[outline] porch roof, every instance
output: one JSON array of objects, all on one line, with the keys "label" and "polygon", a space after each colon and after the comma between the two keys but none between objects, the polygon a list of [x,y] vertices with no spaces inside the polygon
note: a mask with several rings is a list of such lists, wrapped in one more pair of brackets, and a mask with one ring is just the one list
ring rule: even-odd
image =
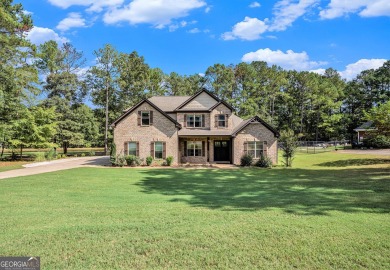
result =
[{"label": "porch roof", "polygon": [[182,129],[178,131],[178,135],[181,136],[231,136],[232,131],[230,130],[211,130],[193,129]]}]

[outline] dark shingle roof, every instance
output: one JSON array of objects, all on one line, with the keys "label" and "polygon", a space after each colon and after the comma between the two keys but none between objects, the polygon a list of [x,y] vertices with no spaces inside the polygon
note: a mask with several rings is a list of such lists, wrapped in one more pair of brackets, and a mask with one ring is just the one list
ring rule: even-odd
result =
[{"label": "dark shingle roof", "polygon": [[355,129],[356,130],[367,130],[376,128],[374,126],[374,122],[372,121],[368,121],[364,123],[360,126]]}]

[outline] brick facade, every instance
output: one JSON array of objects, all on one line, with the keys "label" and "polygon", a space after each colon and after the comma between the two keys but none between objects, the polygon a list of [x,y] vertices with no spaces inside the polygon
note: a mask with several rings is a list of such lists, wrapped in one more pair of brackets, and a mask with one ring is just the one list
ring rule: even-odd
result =
[{"label": "brick facade", "polygon": [[[178,152],[178,128],[176,128],[175,124],[162,114],[146,103],[143,104],[133,111],[117,124],[114,130],[114,142],[116,146],[117,155],[124,155],[124,146],[125,142],[131,142],[129,141],[139,142],[139,157],[145,160],[145,158],[151,155],[151,143],[157,141],[166,142],[166,156],[173,156],[174,158],[173,164],[177,164],[179,155]],[[145,126],[138,126],[137,119],[139,110],[146,111],[153,111],[153,125],[144,127]]]},{"label": "brick facade", "polygon": [[[231,156],[227,157],[234,164],[240,164],[240,160],[244,152],[244,143],[247,141],[267,141],[267,154],[272,160],[277,165],[277,132],[266,126],[261,123],[263,121],[255,121],[239,131],[239,125],[244,121],[233,114],[230,108],[221,103],[210,112],[183,112],[179,111],[173,112],[177,105],[173,106],[169,112],[168,117],[157,107],[152,107],[157,105],[148,101],[144,101],[128,112],[114,123],[114,142],[116,145],[117,155],[125,155],[125,143],[130,142],[138,142],[138,153],[140,158],[145,160],[151,153],[151,146],[152,142],[165,142],[166,148],[166,157],[173,156],[174,158],[173,164],[184,163],[194,163],[201,164],[214,162],[214,140],[231,142]],[[205,146],[202,156],[186,156],[184,149],[184,142],[193,140],[203,141]],[[189,114],[200,114],[204,115],[205,127],[200,127],[194,128],[186,127],[184,116]],[[187,108],[193,106],[197,108],[201,106],[210,106],[217,103],[210,101],[211,96],[207,94],[202,93],[191,102]],[[153,124],[145,127],[138,125],[138,111],[153,111]],[[215,124],[215,116],[219,114],[223,114],[227,115],[228,127],[217,127]],[[191,132],[183,133],[179,139],[179,134],[180,127],[185,130],[200,132],[198,136],[191,135]],[[234,136],[228,135],[233,133],[237,129],[238,133]],[[161,106],[167,107],[168,102],[164,102]],[[163,161],[155,161],[160,164]],[[168,119],[169,115],[172,119]]]}]

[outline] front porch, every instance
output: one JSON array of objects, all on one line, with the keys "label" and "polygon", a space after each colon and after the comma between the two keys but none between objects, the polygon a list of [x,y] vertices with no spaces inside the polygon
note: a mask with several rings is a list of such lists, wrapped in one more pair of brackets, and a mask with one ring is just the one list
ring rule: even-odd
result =
[{"label": "front porch", "polygon": [[180,163],[185,164],[187,163],[192,164],[232,164],[233,148],[232,138],[229,136],[184,136],[179,138],[179,151]]}]

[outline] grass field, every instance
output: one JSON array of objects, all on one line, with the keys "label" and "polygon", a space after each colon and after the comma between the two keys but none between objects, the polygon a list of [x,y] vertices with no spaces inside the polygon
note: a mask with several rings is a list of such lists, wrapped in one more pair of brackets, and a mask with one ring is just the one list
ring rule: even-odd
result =
[{"label": "grass field", "polygon": [[41,256],[42,269],[253,269],[282,269],[286,268],[311,269],[390,269],[390,157],[347,155],[334,152],[312,155],[298,154],[293,168],[218,170],[84,168],[19,178],[0,180],[0,256],[10,255]]}]

